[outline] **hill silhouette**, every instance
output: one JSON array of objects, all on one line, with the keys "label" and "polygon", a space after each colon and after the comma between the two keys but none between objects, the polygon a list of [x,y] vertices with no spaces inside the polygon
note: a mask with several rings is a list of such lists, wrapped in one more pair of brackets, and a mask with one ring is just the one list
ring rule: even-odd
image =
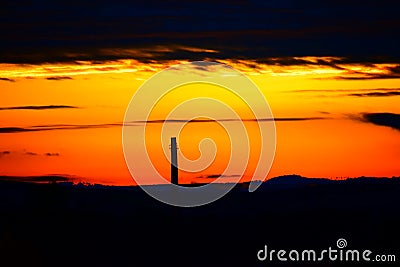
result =
[{"label": "hill silhouette", "polygon": [[332,180],[325,178],[311,178],[303,177],[299,175],[286,175],[282,176],[276,177],[270,179],[266,181],[266,184],[271,185],[281,185],[290,186],[290,185],[294,186],[316,184],[332,184],[338,181]]},{"label": "hill silhouette", "polygon": [[[131,187],[73,184],[62,180],[47,184],[14,182],[8,177],[0,177],[0,266],[202,266],[264,266],[268,263],[257,261],[256,254],[264,245],[285,249],[320,249],[335,245],[336,239],[345,238],[352,248],[366,248],[377,251],[396,252],[400,238],[400,214],[397,207],[400,202],[400,178],[373,178],[363,177],[341,181],[307,178],[295,175],[274,178],[264,183],[253,193],[246,192],[246,184],[239,185],[221,199],[208,205],[195,208],[181,208],[165,205],[153,199],[138,187]],[[276,266],[275,262],[267,266]]]}]

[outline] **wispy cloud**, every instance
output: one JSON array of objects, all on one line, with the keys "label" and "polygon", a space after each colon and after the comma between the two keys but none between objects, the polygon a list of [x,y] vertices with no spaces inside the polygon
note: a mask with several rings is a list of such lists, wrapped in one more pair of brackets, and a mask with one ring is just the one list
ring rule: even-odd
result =
[{"label": "wispy cloud", "polygon": [[365,97],[385,97],[396,96],[400,96],[400,90],[392,90],[394,91],[381,92],[377,91],[373,92],[360,93],[356,93],[348,94],[348,96]]},{"label": "wispy cloud", "polygon": [[330,94],[335,94],[338,96],[364,97],[387,97],[396,96],[400,95],[400,89],[398,88],[373,88],[371,89],[315,89],[309,90],[305,89],[299,90],[294,90],[288,91],[286,92],[303,93],[313,93],[311,94],[319,93]]},{"label": "wispy cloud", "polygon": [[348,76],[338,76],[332,77],[332,79],[339,80],[367,80],[386,79],[399,79],[400,77],[400,75],[398,74],[383,73],[379,74],[361,73],[357,76],[350,75]]},{"label": "wispy cloud", "polygon": [[48,77],[45,79],[50,80],[56,81],[63,80],[71,80],[74,78],[67,76],[55,76],[53,77]]},{"label": "wispy cloud", "polygon": [[353,68],[349,67],[344,69],[346,71],[341,75],[332,77],[333,79],[340,80],[364,80],[387,79],[400,79],[400,64],[380,64],[382,65],[376,64],[369,64],[363,68]]},{"label": "wispy cloud", "polygon": [[10,151],[11,150],[0,151],[0,156],[5,155],[10,155],[35,156],[43,156],[52,157],[56,157],[60,156],[60,153],[51,152],[41,153],[34,152],[30,151],[25,150],[27,149],[22,149],[24,150]]},{"label": "wispy cloud", "polygon": [[20,78],[44,78],[50,80],[55,80],[59,81],[64,80],[70,80],[66,77],[73,79],[72,77],[78,75],[105,74],[131,73],[138,72],[142,72],[144,73],[149,72],[153,73],[162,69],[169,65],[175,65],[183,61],[172,60],[162,63],[154,61],[147,63],[142,63],[135,59],[120,59],[118,60],[109,60],[95,61],[91,60],[83,61],[77,61],[61,63],[51,63],[29,64],[0,64],[0,76],[5,77],[10,80]]},{"label": "wispy cloud", "polygon": [[278,121],[282,122],[301,121],[319,120],[328,119],[324,117],[289,117],[285,118],[272,118],[250,119],[221,119],[217,120],[207,119],[198,119],[190,120],[180,119],[160,120],[138,121],[133,121],[122,123],[95,124],[77,125],[66,125],[62,124],[46,125],[42,125],[23,127],[0,127],[0,134],[31,132],[45,131],[64,130],[94,129],[114,127],[129,126],[137,126],[143,124],[178,123],[198,123],[223,122],[267,122]]},{"label": "wispy cloud", "polygon": [[324,111],[318,111],[318,113],[325,115],[330,115],[331,113],[332,112]]},{"label": "wispy cloud", "polygon": [[[241,59],[231,58],[197,58],[189,57],[180,59],[172,58],[163,59],[159,57],[143,62],[139,58],[130,59],[125,58],[123,59],[96,61],[79,61],[59,63],[23,64],[0,64],[0,76],[6,79],[31,78],[43,78],[56,81],[68,80],[77,75],[131,73],[153,73],[174,65],[179,63],[183,63],[193,59],[200,60],[207,60],[226,64],[248,75],[255,75],[266,74],[272,76],[291,76],[314,75],[316,79],[372,79],[397,78],[400,74],[398,70],[400,63],[394,63],[388,64],[384,62],[385,61],[372,64],[369,62],[356,62],[344,57],[324,57],[299,57],[265,58],[257,59],[245,58]],[[206,65],[197,65],[197,71],[212,70],[212,63],[205,63]]]},{"label": "wispy cloud", "polygon": [[41,110],[58,109],[73,109],[80,108],[76,106],[64,105],[43,105],[41,106],[20,106],[4,107],[0,107],[0,110]]},{"label": "wispy cloud", "polygon": [[92,125],[42,125],[38,126],[22,127],[1,127],[0,130],[0,134],[13,133],[34,132],[44,131],[65,130],[69,130],[88,129],[105,128],[117,126],[121,126],[121,124],[94,124]]},{"label": "wispy cloud", "polygon": [[180,119],[158,120],[138,121],[132,121],[125,123],[125,125],[134,124],[141,124],[145,123],[149,124],[170,123],[199,123],[222,122],[258,122],[281,121],[298,121],[317,120],[328,119],[325,117],[280,117],[276,118],[271,118],[249,119],[233,119],[225,118],[216,120],[210,119],[194,119],[190,120]]},{"label": "wispy cloud", "polygon": [[234,178],[242,176],[238,174],[227,175],[217,174],[208,174],[210,175],[205,175],[197,176],[197,178],[216,179],[219,178]]},{"label": "wispy cloud", "polygon": [[58,153],[52,153],[48,152],[44,154],[45,156],[52,157],[57,157],[61,155]]}]

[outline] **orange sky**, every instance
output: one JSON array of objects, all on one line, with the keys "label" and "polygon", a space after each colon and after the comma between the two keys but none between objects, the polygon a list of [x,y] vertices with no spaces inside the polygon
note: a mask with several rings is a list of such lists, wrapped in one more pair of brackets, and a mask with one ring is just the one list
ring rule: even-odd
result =
[{"label": "orange sky", "polygon": [[[66,64],[20,65],[0,64],[0,91],[0,128],[0,175],[23,176],[57,174],[74,177],[79,181],[109,184],[134,184],[125,163],[122,148],[121,126],[128,103],[139,86],[152,75],[167,66],[154,63],[140,63],[134,60],[120,60],[98,64],[86,62]],[[362,113],[385,112],[400,114],[399,96],[373,97],[350,96],[351,94],[398,88],[398,81],[394,79],[340,79],[336,78],[366,74],[384,73],[389,64],[378,64],[371,66],[354,65],[348,64],[341,69],[315,64],[296,66],[257,65],[257,68],[249,68],[251,62],[241,61],[222,61],[247,75],[262,91],[269,103],[275,118],[319,118],[299,121],[276,121],[277,141],[276,155],[269,177],[294,173],[310,177],[322,177],[391,176],[400,175],[400,132],[394,129],[365,122],[359,119]],[[181,173],[181,179],[186,182],[197,182],[212,181],[204,177],[223,173],[230,151],[228,134],[216,122],[187,124],[178,141],[182,153],[192,161],[200,156],[198,141],[208,137],[214,139],[218,152],[215,160],[210,167],[199,173]],[[197,85],[179,88],[180,100],[172,93],[162,100],[150,119],[165,119],[165,112],[180,101],[200,96],[207,96],[221,99],[236,109],[243,119],[250,119],[251,113],[236,99],[220,90]],[[159,140],[160,125],[155,124],[148,127],[151,137],[148,142],[150,156],[162,174],[169,177],[169,168],[160,143],[152,140]],[[244,180],[254,171],[259,150],[253,121],[245,124],[251,139],[251,159]],[[61,105],[70,107],[42,109],[7,109],[12,107]],[[217,118],[227,119],[224,113],[216,110]],[[4,128],[18,127],[14,132]],[[318,58],[305,58],[311,63]],[[171,61],[169,65],[179,62]]]}]

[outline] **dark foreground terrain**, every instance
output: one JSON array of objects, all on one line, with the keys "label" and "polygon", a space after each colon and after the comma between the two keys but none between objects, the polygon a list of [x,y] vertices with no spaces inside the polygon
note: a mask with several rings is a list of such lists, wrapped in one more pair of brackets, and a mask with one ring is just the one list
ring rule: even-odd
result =
[{"label": "dark foreground terrain", "polygon": [[336,248],[336,242],[340,237],[347,240],[349,249],[370,250],[376,253],[397,255],[396,263],[381,263],[375,266],[400,266],[400,178],[376,179],[362,178],[336,182],[303,178],[296,176],[273,178],[254,193],[248,193],[244,185],[240,185],[221,199],[211,204],[195,208],[177,208],[160,203],[136,187],[76,186],[68,184],[38,184],[4,181],[0,181],[0,266],[290,266],[365,266],[366,263],[334,263],[327,261],[309,264],[301,263],[261,262],[257,260],[257,252],[266,245],[271,249],[299,250],[306,249],[322,250],[331,247]]}]

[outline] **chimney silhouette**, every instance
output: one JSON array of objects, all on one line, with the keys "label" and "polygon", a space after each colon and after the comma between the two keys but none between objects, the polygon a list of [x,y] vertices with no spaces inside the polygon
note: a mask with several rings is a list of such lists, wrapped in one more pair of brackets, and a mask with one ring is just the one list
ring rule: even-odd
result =
[{"label": "chimney silhouette", "polygon": [[174,184],[178,185],[178,169],[177,152],[177,148],[176,137],[171,137],[171,177],[171,183]]}]

